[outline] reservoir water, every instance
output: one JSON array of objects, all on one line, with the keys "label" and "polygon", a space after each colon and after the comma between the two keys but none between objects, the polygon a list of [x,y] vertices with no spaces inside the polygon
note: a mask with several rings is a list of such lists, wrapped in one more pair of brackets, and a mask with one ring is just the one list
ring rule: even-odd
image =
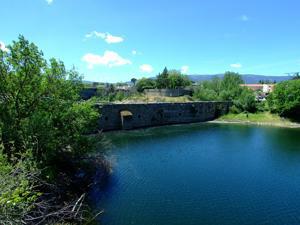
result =
[{"label": "reservoir water", "polygon": [[99,220],[99,224],[108,225],[229,225],[263,224],[286,225],[300,224],[300,129],[294,129],[256,126],[210,124],[205,123],[190,125],[170,126],[123,132],[105,133],[106,137],[114,146],[108,154],[114,163],[114,169],[108,183],[99,190],[94,191],[91,196],[96,208],[106,210]]}]

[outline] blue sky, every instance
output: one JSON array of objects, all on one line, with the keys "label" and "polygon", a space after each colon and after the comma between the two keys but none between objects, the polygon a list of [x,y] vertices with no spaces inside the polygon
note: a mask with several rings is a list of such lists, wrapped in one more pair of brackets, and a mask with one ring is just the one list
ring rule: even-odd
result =
[{"label": "blue sky", "polygon": [[251,74],[280,75],[290,72],[300,71],[300,18],[299,14],[300,0],[211,0],[207,1],[193,0],[176,1],[164,0],[51,0],[0,0],[0,19],[1,23],[0,36],[1,46],[8,45],[21,34],[38,45],[47,58],[53,57],[61,59],[69,69],[74,65],[80,73],[84,74],[86,80],[117,82],[115,81],[127,81],[134,77],[138,78],[154,76],[165,67],[182,70],[188,74],[214,74],[229,71]]}]

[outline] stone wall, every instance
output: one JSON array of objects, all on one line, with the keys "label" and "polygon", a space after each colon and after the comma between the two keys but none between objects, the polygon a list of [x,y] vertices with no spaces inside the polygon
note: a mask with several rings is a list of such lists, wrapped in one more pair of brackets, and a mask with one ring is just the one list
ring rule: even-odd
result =
[{"label": "stone wall", "polygon": [[231,104],[230,102],[193,102],[189,103],[152,103],[130,104],[96,104],[101,114],[99,121],[99,129],[105,131],[112,130],[131,129],[172,124],[202,122],[212,120],[219,116],[227,113]]},{"label": "stone wall", "polygon": [[173,97],[177,97],[187,95],[191,95],[193,91],[180,88],[181,89],[145,89],[144,92],[147,96],[158,96]]}]

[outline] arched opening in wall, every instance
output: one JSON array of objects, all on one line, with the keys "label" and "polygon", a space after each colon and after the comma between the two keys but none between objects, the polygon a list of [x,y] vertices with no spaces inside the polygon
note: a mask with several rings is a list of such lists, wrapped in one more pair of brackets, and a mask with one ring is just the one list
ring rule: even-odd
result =
[{"label": "arched opening in wall", "polygon": [[122,125],[121,123],[123,129],[132,129],[133,125],[133,120],[132,122],[133,114],[131,111],[127,110],[121,110],[120,113],[121,121]]}]

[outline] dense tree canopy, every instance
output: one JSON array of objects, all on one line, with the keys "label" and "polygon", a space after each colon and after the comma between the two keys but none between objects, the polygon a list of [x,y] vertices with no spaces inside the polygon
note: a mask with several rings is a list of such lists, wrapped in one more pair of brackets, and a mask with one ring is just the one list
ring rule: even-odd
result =
[{"label": "dense tree canopy", "polygon": [[90,148],[86,137],[81,135],[89,130],[97,118],[98,114],[91,106],[88,102],[79,102],[79,93],[82,87],[81,78],[75,70],[66,70],[63,63],[55,59],[50,59],[49,63],[43,58],[43,54],[34,44],[29,42],[21,35],[18,41],[14,41],[12,45],[8,46],[9,52],[0,51],[0,145],[2,144],[4,148],[4,153],[11,159],[19,156],[28,150],[32,151],[33,156],[38,162],[43,164],[51,161],[60,156],[60,153],[77,154]]},{"label": "dense tree canopy", "polygon": [[180,71],[176,70],[170,70],[170,71],[165,67],[163,71],[163,72],[158,74],[155,80],[146,78],[143,78],[138,81],[136,85],[137,89],[137,91],[141,92],[145,89],[150,89],[154,88],[163,89],[173,89],[182,88],[190,85],[191,83],[187,76],[183,75]]},{"label": "dense tree canopy", "polygon": [[209,81],[204,81],[199,84],[194,93],[194,98],[199,100],[206,101],[214,101],[221,100],[220,97],[221,87],[222,81],[220,78],[216,77]]},{"label": "dense tree canopy", "polygon": [[192,83],[191,82],[187,77],[187,76],[182,75],[182,73],[180,71],[176,70],[172,70],[168,72],[167,83],[166,87],[170,89],[174,89],[181,88],[188,86]]},{"label": "dense tree canopy", "polygon": [[241,86],[244,82],[239,74],[231,72],[226,72],[223,79],[216,77],[210,81],[204,81],[199,84],[194,93],[194,98],[198,100],[207,101],[232,101],[233,105],[232,109],[236,112],[254,112],[256,109],[256,103],[255,96],[253,91]]},{"label": "dense tree canopy", "polygon": [[255,95],[253,91],[247,88],[242,88],[240,95],[234,98],[233,103],[237,110],[237,112],[248,112],[252,113],[256,112],[257,108],[257,103],[255,97]]},{"label": "dense tree canopy", "polygon": [[268,101],[271,111],[277,113],[282,116],[286,116],[300,120],[300,79],[296,79],[294,80],[286,81],[278,83],[275,88],[274,92],[268,97]]},{"label": "dense tree canopy", "polygon": [[[71,188],[74,174],[79,164],[75,161],[83,157],[96,146],[96,140],[86,134],[92,131],[99,116],[97,111],[90,102],[81,102],[79,94],[83,87],[79,74],[74,70],[66,70],[64,64],[60,61],[55,59],[45,60],[42,52],[32,43],[21,36],[8,47],[8,51],[0,51],[0,224],[53,224],[57,221],[62,222],[66,213],[70,221],[75,220],[80,222],[82,213],[78,208],[76,212],[66,212],[64,208],[71,206],[79,191]],[[80,167],[84,164],[84,160],[80,160]]]},{"label": "dense tree canopy", "polygon": [[221,99],[224,100],[232,101],[238,97],[241,93],[243,88],[240,85],[244,83],[243,79],[242,78],[238,73],[230,72],[226,72],[222,81],[221,88],[222,92],[221,90],[220,96],[221,94]]},{"label": "dense tree canopy", "polygon": [[136,83],[136,87],[138,92],[142,92],[146,89],[151,89],[156,87],[156,84],[154,80],[147,78],[143,78],[137,81],[139,82]]},{"label": "dense tree canopy", "polygon": [[159,73],[156,78],[156,87],[159,89],[167,88],[168,87],[169,79],[168,81],[169,72],[167,68],[165,67],[162,73]]}]

